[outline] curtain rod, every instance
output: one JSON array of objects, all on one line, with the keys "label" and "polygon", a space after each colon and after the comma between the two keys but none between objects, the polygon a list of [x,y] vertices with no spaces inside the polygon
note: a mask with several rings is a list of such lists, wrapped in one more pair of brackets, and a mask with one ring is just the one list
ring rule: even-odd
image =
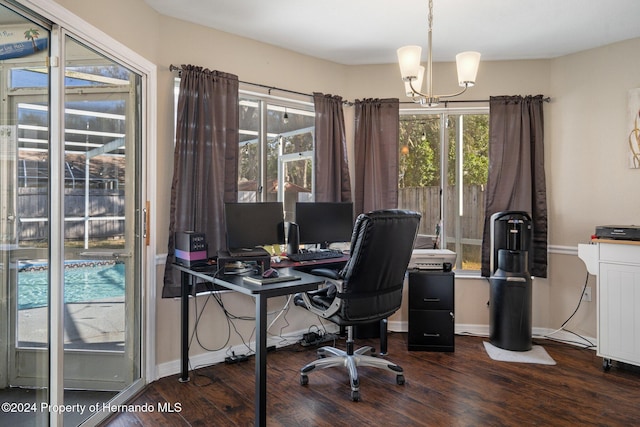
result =
[{"label": "curtain rod", "polygon": [[[445,100],[441,101],[445,106],[445,108],[448,103],[487,103],[491,101],[488,99],[482,99],[480,100]],[[415,102],[411,101],[401,101],[400,104],[416,104]],[[552,98],[548,97],[544,97],[542,102],[550,102]]]},{"label": "curtain rod", "polygon": [[[308,97],[313,98],[313,94],[304,93],[287,89],[280,88],[257,83],[243,81],[239,80],[239,83],[255,86],[263,88],[268,89],[268,94],[271,95],[271,91],[274,90]],[[180,76],[182,69],[170,63],[169,71],[178,71]],[[343,104],[350,106],[354,105],[354,103],[347,100],[343,100]]]},{"label": "curtain rod", "polygon": [[[239,83],[255,86],[263,88],[268,89],[268,94],[271,95],[271,91],[275,90],[303,96],[313,97],[313,95],[301,92],[280,88],[274,86],[270,86],[262,84],[243,81],[239,80]],[[448,103],[486,103],[490,102],[489,98],[484,100],[453,100],[441,101],[445,104],[445,108]],[[178,71],[180,75],[182,68],[171,64],[170,64],[169,68],[171,72],[172,71]],[[350,106],[354,105],[354,103],[350,101],[345,100],[343,103]],[[411,101],[403,101],[399,104],[415,104],[415,102]],[[550,102],[550,97],[543,98],[543,102]]]},{"label": "curtain rod", "polygon": [[[263,88],[268,89],[268,94],[271,95],[271,91],[274,90],[285,92],[298,95],[312,97],[314,96],[311,94],[285,89],[279,88],[274,86],[270,86],[262,84],[243,81],[239,80],[239,83],[255,86]],[[169,68],[171,72],[172,71],[178,71],[180,75],[182,69],[172,64],[171,64]]]}]

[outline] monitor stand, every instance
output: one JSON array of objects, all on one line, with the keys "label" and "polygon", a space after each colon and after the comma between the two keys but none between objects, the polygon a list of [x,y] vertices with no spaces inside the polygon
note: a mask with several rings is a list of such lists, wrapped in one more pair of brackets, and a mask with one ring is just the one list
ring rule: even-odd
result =
[{"label": "monitor stand", "polygon": [[219,268],[223,268],[227,263],[231,263],[238,262],[247,263],[252,261],[257,263],[261,271],[264,271],[271,267],[270,266],[271,257],[265,250],[261,255],[255,256],[235,256],[226,251],[222,251],[218,251],[218,257],[217,261]]}]

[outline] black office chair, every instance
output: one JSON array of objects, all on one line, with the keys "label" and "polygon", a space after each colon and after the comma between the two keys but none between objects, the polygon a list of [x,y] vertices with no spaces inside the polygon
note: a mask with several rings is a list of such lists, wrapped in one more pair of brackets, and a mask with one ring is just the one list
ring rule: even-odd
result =
[{"label": "black office chair", "polygon": [[351,388],[351,397],[354,402],[360,400],[359,384],[357,366],[370,366],[386,369],[396,374],[396,382],[401,386],[405,381],[402,368],[380,357],[373,356],[375,350],[368,345],[354,351],[353,332],[353,325],[369,324],[385,319],[400,308],[405,274],[411,255],[421,215],[415,212],[402,210],[380,210],[358,216],[352,232],[350,258],[345,267],[339,271],[324,269],[312,270],[312,274],[326,277],[325,288],[295,295],[294,303],[347,329],[346,351],[326,346],[317,350],[318,360],[308,364],[301,369],[300,384],[308,385],[308,373],[314,370],[337,366],[346,366],[349,372]]}]

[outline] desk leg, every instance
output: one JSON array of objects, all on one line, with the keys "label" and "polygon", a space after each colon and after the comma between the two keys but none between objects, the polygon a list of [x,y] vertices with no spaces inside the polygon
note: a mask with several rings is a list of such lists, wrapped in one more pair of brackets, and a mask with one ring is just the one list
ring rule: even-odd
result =
[{"label": "desk leg", "polygon": [[255,426],[266,427],[267,384],[266,360],[267,312],[267,297],[258,294],[256,297],[256,338],[255,371],[256,380],[255,389]]},{"label": "desk leg", "polygon": [[380,320],[380,355],[385,355],[388,353],[387,334],[387,326],[388,322],[387,318]]},{"label": "desk leg", "polygon": [[188,382],[189,380],[188,370],[189,346],[188,342],[189,328],[189,284],[191,277],[187,272],[181,272],[181,375],[179,379],[180,382]]}]

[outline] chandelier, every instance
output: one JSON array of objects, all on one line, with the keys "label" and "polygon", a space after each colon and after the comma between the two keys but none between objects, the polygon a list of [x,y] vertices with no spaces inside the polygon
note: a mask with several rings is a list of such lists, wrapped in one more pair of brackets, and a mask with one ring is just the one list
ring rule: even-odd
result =
[{"label": "chandelier", "polygon": [[[432,37],[433,15],[433,0],[429,0],[428,7],[428,46],[427,67],[421,66],[421,47],[414,45],[401,47],[397,51],[398,58],[402,79],[405,83],[406,95],[422,106],[432,107],[438,105],[441,98],[451,98],[461,94],[474,85],[480,60],[480,53],[471,51],[463,52],[456,55],[457,72],[459,85],[463,89],[456,93],[443,95],[434,95],[432,85]],[[426,93],[421,92],[422,84],[426,73]]]}]

